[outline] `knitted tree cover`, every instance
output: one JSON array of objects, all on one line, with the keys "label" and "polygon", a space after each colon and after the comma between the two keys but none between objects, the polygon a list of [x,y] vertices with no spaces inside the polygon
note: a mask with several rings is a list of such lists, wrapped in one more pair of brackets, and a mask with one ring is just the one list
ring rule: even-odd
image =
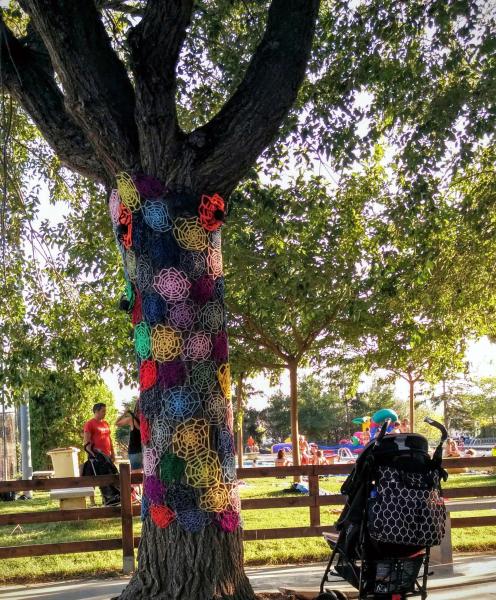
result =
[{"label": "knitted tree cover", "polygon": [[123,172],[117,179],[117,189],[112,191],[109,201],[110,214],[123,260],[127,298],[134,331],[134,340],[140,384],[139,408],[143,422],[142,438],[145,481],[142,519],[149,519],[160,529],[175,521],[186,531],[197,532],[206,526],[217,527],[231,533],[240,526],[240,504],[236,481],[230,375],[225,313],[220,229],[224,220],[224,201],[218,194],[194,196],[170,191],[156,179],[142,175],[131,176]]}]

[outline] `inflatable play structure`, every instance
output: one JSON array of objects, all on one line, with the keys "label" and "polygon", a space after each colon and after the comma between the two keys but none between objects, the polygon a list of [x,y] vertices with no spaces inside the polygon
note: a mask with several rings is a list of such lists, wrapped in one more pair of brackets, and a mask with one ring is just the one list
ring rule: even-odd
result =
[{"label": "inflatable play structure", "polygon": [[[357,417],[352,420],[352,423],[357,426],[357,429],[353,434],[350,439],[341,439],[338,444],[319,446],[319,449],[323,451],[325,456],[339,455],[341,449],[347,449],[353,454],[359,454],[364,448],[379,432],[385,421],[389,418],[390,422],[387,431],[388,434],[394,430],[394,423],[399,421],[397,413],[391,409],[380,409],[373,414],[372,417],[368,416]],[[282,449],[290,453],[292,449],[291,439],[287,438],[284,442],[273,445],[271,451],[275,454]]]}]

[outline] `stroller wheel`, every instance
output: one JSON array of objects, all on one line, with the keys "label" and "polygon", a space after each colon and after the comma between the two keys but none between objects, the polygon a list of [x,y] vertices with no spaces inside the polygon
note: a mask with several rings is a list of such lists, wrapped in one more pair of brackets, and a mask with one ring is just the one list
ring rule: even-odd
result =
[{"label": "stroller wheel", "polygon": [[329,592],[325,592],[318,595],[315,600],[346,600],[346,596],[344,596],[341,592],[327,591]]}]

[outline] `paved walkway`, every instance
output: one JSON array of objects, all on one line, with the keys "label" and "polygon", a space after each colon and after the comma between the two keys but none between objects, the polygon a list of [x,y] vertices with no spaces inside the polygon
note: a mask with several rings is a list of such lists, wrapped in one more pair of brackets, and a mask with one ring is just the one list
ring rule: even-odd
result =
[{"label": "paved walkway", "polygon": [[[454,568],[433,566],[434,575],[430,579],[429,589],[440,591],[431,595],[435,598],[449,598],[450,594],[455,597],[448,589],[470,586],[467,590],[477,586],[477,600],[494,597],[493,593],[496,587],[496,556],[487,554],[456,555]],[[128,578],[100,580],[81,580],[23,586],[10,586],[0,587],[0,600],[106,600],[118,594],[126,585]],[[275,591],[282,587],[302,589],[317,590],[325,567],[322,562],[299,566],[293,565],[277,567],[253,567],[246,570],[255,591]],[[487,597],[480,591],[487,588]],[[456,591],[456,598],[469,597],[460,595]],[[336,585],[336,588],[346,589],[345,587]]]}]

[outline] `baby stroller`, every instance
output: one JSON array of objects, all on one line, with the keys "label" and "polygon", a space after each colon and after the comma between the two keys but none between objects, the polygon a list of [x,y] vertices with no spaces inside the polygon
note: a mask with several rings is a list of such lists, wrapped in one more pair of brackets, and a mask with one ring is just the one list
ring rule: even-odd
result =
[{"label": "baby stroller", "polygon": [[[88,453],[88,460],[83,464],[82,475],[85,476],[96,476],[114,474],[118,474],[117,468],[108,456],[92,446],[92,454]],[[100,486],[103,502],[105,506],[116,506],[120,504],[120,491],[115,485],[107,485],[105,486]]]},{"label": "baby stroller", "polygon": [[[344,579],[358,590],[358,599],[399,600],[418,595],[424,600],[427,596],[427,582],[430,548],[440,543],[445,532],[446,512],[439,482],[447,480],[447,473],[442,467],[442,452],[447,433],[445,426],[426,417],[425,422],[441,431],[441,439],[431,459],[427,441],[422,435],[406,433],[386,435],[388,421],[384,424],[378,437],[369,443],[357,460],[354,468],[340,490],[347,496],[347,502],[336,525],[339,535],[323,534],[333,551],[321,582],[319,600],[339,600],[347,596],[325,587],[330,575]],[[418,575],[423,566],[423,574]]]}]

